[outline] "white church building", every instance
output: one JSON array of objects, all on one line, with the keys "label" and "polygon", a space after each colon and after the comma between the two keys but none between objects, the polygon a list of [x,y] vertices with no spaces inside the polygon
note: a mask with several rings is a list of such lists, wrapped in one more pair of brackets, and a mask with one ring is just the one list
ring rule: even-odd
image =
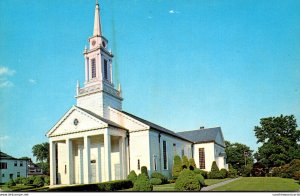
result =
[{"label": "white church building", "polygon": [[223,135],[220,127],[207,129],[202,128],[198,130],[176,133],[153,123],[138,117],[123,110],[122,105],[123,100],[120,85],[117,90],[113,83],[113,54],[108,49],[108,41],[102,34],[99,6],[96,2],[93,36],[88,39],[89,43],[89,47],[84,50],[85,68],[85,81],[83,87],[77,84],[77,90],[76,94],[77,104],[71,107],[59,121],[48,131],[47,135],[50,145],[50,177],[51,185],[62,184],[83,184],[101,182],[121,179],[125,179],[132,169],[138,174],[142,166],[146,166],[150,174],[154,171],[160,172],[168,177],[172,176],[173,157],[177,155],[181,156],[185,155],[189,158],[194,158],[198,168],[209,171],[211,167],[212,162],[216,161],[220,169],[226,167],[225,145]]}]

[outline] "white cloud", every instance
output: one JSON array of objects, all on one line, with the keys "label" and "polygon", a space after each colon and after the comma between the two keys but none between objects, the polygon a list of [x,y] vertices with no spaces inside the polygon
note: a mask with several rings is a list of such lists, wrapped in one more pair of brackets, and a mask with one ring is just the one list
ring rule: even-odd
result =
[{"label": "white cloud", "polygon": [[0,136],[0,141],[2,142],[9,139],[9,136],[5,135],[7,136]]},{"label": "white cloud", "polygon": [[37,81],[33,79],[29,79],[28,82],[31,84],[35,85],[37,82]]},{"label": "white cloud", "polygon": [[174,10],[169,10],[169,14],[179,14],[181,12]]},{"label": "white cloud", "polygon": [[11,81],[6,80],[2,80],[2,82],[0,79],[0,88],[7,88],[15,86],[14,85]]},{"label": "white cloud", "polygon": [[0,76],[6,76],[4,75],[9,76],[11,76],[15,74],[17,72],[14,70],[12,70],[7,67],[1,66],[0,67]]}]

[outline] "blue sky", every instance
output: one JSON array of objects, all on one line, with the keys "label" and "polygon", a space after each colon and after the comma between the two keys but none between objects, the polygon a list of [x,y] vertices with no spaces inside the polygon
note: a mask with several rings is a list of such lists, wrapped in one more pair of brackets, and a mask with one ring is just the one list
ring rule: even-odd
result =
[{"label": "blue sky", "polygon": [[[242,0],[229,1],[213,0],[100,0],[102,28],[103,34],[109,41],[109,46],[114,54],[114,84],[121,83],[124,97],[123,106],[124,110],[175,131],[193,130],[201,126],[210,127],[221,126],[226,140],[243,143],[256,150],[258,146],[253,129],[263,117],[294,114],[300,124],[300,1]],[[0,146],[1,150],[15,157],[32,156],[31,149],[33,145],[47,141],[45,134],[75,102],[75,89],[77,79],[83,84],[84,76],[84,60],[82,54],[88,38],[92,36],[95,0],[0,0]]]}]

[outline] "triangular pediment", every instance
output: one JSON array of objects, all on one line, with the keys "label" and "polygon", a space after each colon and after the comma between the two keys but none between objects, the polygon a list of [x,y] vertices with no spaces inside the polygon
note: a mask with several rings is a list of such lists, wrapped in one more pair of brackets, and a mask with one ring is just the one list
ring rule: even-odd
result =
[{"label": "triangular pediment", "polygon": [[47,137],[52,137],[62,135],[70,134],[83,131],[93,130],[108,127],[108,124],[99,119],[94,116],[75,106],[74,106],[57,122],[47,134]]}]

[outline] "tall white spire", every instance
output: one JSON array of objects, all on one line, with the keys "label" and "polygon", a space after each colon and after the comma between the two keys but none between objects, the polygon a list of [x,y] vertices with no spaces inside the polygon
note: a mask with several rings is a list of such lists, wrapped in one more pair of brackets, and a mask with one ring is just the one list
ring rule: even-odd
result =
[{"label": "tall white spire", "polygon": [[98,0],[96,0],[95,16],[94,21],[94,29],[93,36],[102,36],[101,27],[100,14],[100,10]]}]

